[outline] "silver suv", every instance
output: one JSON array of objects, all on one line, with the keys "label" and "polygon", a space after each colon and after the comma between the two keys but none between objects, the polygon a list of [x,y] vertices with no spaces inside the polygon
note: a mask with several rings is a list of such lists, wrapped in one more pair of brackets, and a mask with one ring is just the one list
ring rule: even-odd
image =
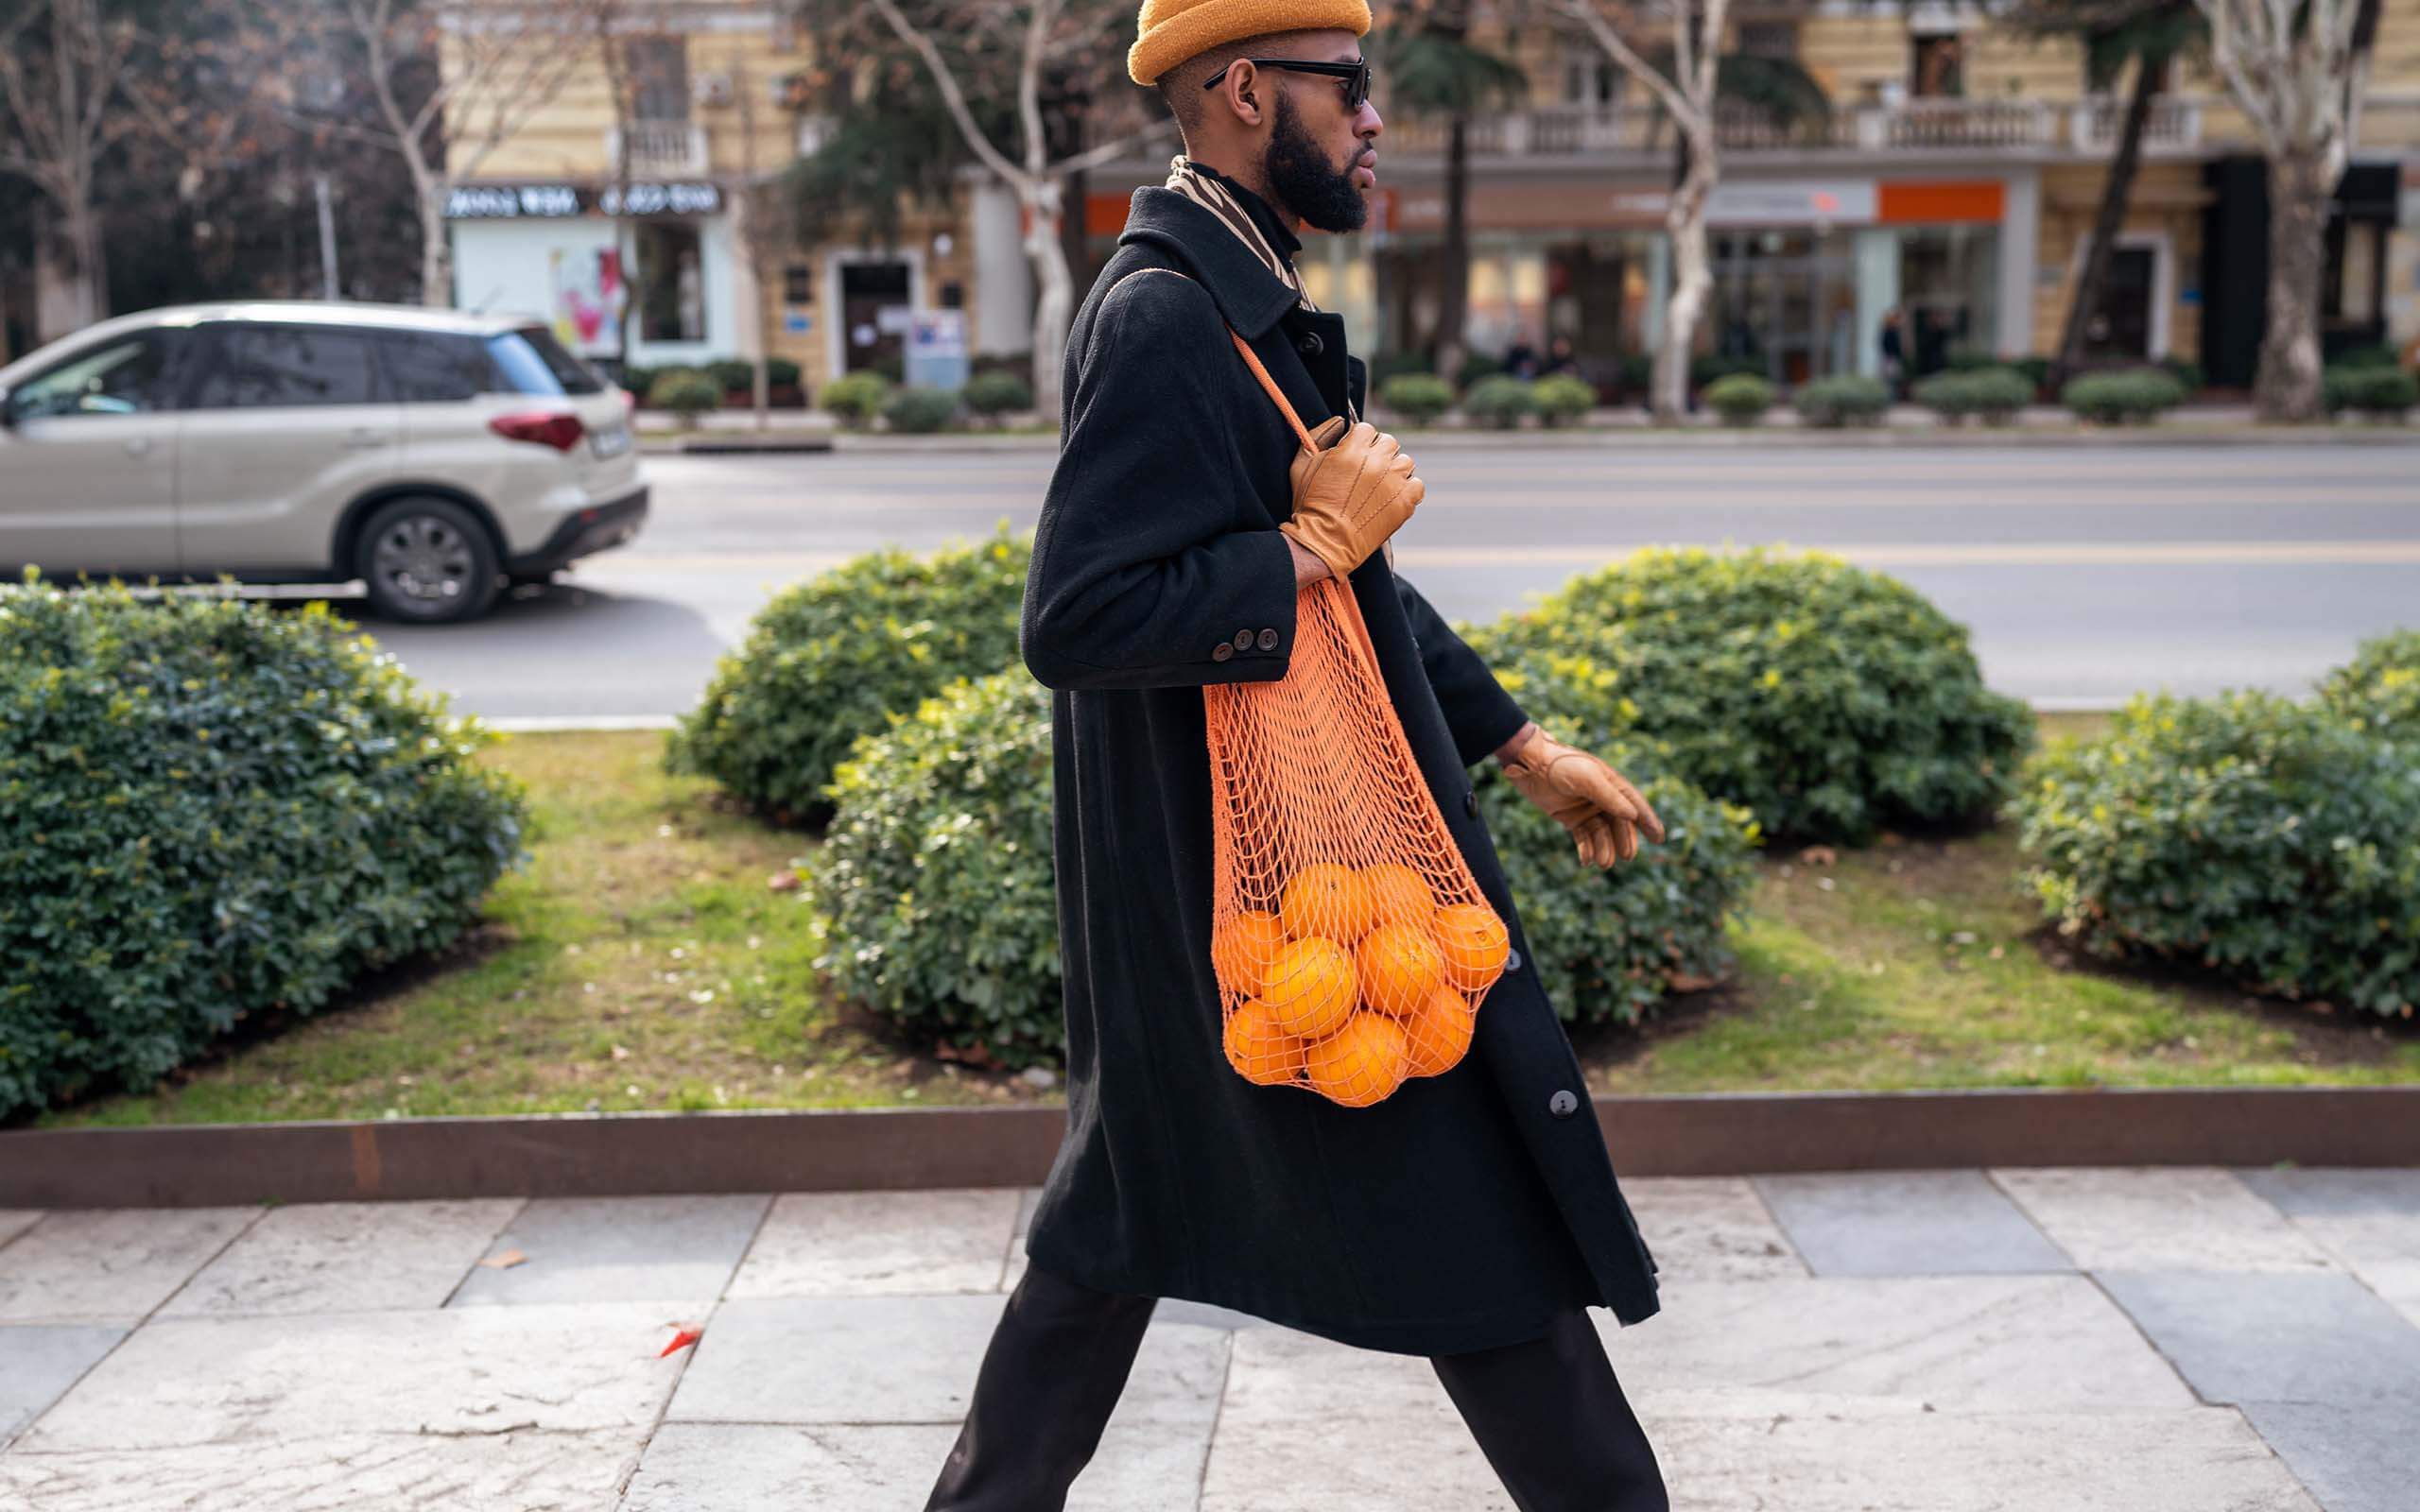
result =
[{"label": "silver suv", "polygon": [[225,572],[245,582],[362,582],[380,613],[418,623],[466,619],[487,610],[505,582],[543,580],[576,558],[630,541],[645,519],[649,493],[631,441],[628,397],[563,349],[542,323],[420,308],[306,301],[170,306],[102,321],[0,369],[0,563],[13,581],[29,563],[55,580],[79,576],[207,581]]}]

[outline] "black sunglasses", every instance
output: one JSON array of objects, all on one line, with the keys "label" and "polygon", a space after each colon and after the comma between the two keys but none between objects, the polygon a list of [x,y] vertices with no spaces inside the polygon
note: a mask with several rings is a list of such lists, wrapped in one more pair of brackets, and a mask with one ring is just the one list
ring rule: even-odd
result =
[{"label": "black sunglasses", "polygon": [[[1243,60],[1258,66],[1328,76],[1347,80],[1344,102],[1347,111],[1357,111],[1369,96],[1372,83],[1372,67],[1366,60],[1351,62],[1310,61],[1278,58],[1255,58]],[[1205,89],[1216,88],[1233,66],[1231,61],[1204,83]]]}]

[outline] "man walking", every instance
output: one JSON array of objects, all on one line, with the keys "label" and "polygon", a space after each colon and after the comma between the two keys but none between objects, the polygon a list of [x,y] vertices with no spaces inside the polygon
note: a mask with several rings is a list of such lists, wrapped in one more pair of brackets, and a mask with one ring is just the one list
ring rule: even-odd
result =
[{"label": "man walking", "polygon": [[[1630,1325],[1657,1311],[1655,1263],[1623,1200],[1572,1049],[1543,989],[1466,774],[1492,754],[1524,795],[1566,826],[1582,859],[1606,868],[1664,835],[1659,818],[1619,773],[1540,730],[1392,562],[1387,541],[1426,492],[1395,440],[1359,419],[1367,371],[1346,353],[1341,318],[1314,308],[1293,266],[1300,223],[1341,232],[1364,224],[1381,129],[1357,40],[1372,26],[1366,0],[1146,0],[1129,72],[1167,99],[1185,139],[1165,186],[1137,189],[1118,248],[1073,320],[1064,360],[1063,450],[1042,508],[1020,628],[1025,664],[1054,692],[1054,845],[1067,1029],[1068,1130],[1031,1220],[1026,1274],[1008,1300],[927,1512],[1056,1512],[1100,1440],[1160,1296],[1214,1303],[1355,1347],[1425,1356],[1522,1512],[1665,1512],[1661,1472],[1584,1309],[1600,1305]],[[1364,1108],[1244,1078],[1228,1065],[1211,949],[1212,823],[1202,688],[1286,676],[1301,589],[1331,574],[1348,581],[1424,781],[1512,947],[1461,1062]],[[1233,345],[1241,335],[1323,449],[1309,455]]]}]

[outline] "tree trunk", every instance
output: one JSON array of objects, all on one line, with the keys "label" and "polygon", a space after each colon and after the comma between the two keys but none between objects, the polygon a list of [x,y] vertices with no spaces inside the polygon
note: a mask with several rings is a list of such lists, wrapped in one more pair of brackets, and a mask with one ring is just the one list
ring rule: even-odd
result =
[{"label": "tree trunk", "polygon": [[428,307],[446,308],[454,304],[450,248],[448,244],[441,186],[430,180],[423,184],[417,199],[422,236],[422,302]]},{"label": "tree trunk", "polygon": [[2259,355],[2254,396],[2258,419],[2273,422],[2303,422],[2322,419],[2320,318],[2323,258],[2334,184],[2319,154],[2300,153],[2272,157],[2269,166],[2270,254],[2266,329]]},{"label": "tree trunk", "polygon": [[2120,134],[2108,172],[2084,260],[2072,298],[2049,375],[2048,387],[2055,394],[2083,363],[2085,334],[2099,305],[2139,163],[2141,144],[2156,92],[2157,63],[2151,56],[2139,55]]},{"label": "tree trunk", "polygon": [[1445,221],[1442,242],[1442,287],[1434,345],[1437,374],[1450,384],[1457,384],[1463,356],[1469,285],[1469,250],[1467,226],[1468,180],[1465,116],[1456,112],[1448,121],[1444,181]]},{"label": "tree trunk", "polygon": [[1058,180],[1025,179],[1014,184],[1028,219],[1024,245],[1039,284],[1032,328],[1033,390],[1037,410],[1046,421],[1056,421],[1060,413],[1062,369],[1071,314],[1071,276],[1062,234],[1061,216],[1062,183]]},{"label": "tree trunk", "polygon": [[1665,222],[1672,251],[1674,282],[1653,366],[1651,387],[1652,415],[1657,423],[1678,423],[1685,408],[1694,333],[1712,284],[1705,222],[1706,205],[1719,172],[1710,131],[1702,137],[1689,134],[1686,172],[1671,193]]}]

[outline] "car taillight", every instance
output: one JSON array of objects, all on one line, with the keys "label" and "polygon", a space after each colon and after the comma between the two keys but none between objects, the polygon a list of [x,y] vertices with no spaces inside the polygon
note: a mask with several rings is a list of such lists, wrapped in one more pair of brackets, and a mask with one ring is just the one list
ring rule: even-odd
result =
[{"label": "car taillight", "polygon": [[584,426],[576,415],[561,413],[523,413],[496,416],[488,422],[492,430],[509,439],[547,445],[561,452],[569,452],[584,436]]}]

